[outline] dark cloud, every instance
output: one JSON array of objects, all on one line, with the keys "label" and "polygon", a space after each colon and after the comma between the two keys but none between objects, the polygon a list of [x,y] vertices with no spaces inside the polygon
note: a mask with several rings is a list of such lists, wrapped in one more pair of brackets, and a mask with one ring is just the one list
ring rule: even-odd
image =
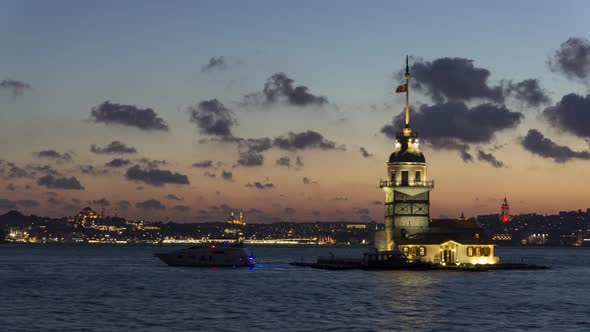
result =
[{"label": "dark cloud", "polygon": [[211,69],[225,70],[227,66],[225,60],[224,56],[220,56],[216,57],[215,56],[210,58],[208,63],[201,68],[201,72],[207,72],[213,70]]},{"label": "dark cloud", "polygon": [[91,110],[91,120],[97,123],[112,124],[116,124],[133,127],[148,131],[151,130],[169,131],[169,127],[162,118],[161,119],[154,110],[150,108],[141,109],[136,106],[112,103],[110,101],[106,101]]},{"label": "dark cloud", "polygon": [[159,201],[154,199],[148,199],[148,200],[141,202],[135,203],[135,207],[139,209],[154,210],[165,210],[165,206]]},{"label": "dark cloud", "polygon": [[37,180],[38,185],[53,189],[57,189],[80,190],[84,190],[84,187],[80,183],[74,176],[70,177],[59,177],[51,175],[45,175]]},{"label": "dark cloud", "polygon": [[109,144],[103,148],[96,145],[92,144],[90,148],[90,151],[97,154],[133,154],[137,152],[136,148],[127,146],[123,143],[119,141],[113,141]]},{"label": "dark cloud", "polygon": [[358,214],[368,214],[370,213],[369,209],[365,208],[360,208],[356,209],[355,213]]},{"label": "dark cloud", "polygon": [[216,178],[216,174],[212,173],[208,171],[204,172],[203,174],[206,176],[210,178]]},{"label": "dark cloud", "polygon": [[338,149],[343,149],[343,147],[337,147],[335,142],[325,139],[322,134],[311,130],[299,133],[289,132],[287,136],[282,136],[276,137],[273,141],[273,145],[281,149],[293,151],[294,150],[311,149],[315,148],[325,150]]},{"label": "dark cloud", "polygon": [[26,166],[27,170],[36,176],[38,172],[39,173],[47,175],[52,175],[56,176],[60,175],[60,172],[54,169],[49,165],[41,165],[29,164],[27,165]]},{"label": "dark cloud", "polygon": [[152,168],[144,169],[137,165],[135,165],[127,170],[125,175],[127,179],[135,181],[140,181],[155,186],[161,186],[165,184],[183,184],[188,185],[189,181],[187,176],[179,173],[168,171],[170,170],[150,169]]},{"label": "dark cloud", "polygon": [[374,205],[381,205],[384,203],[381,201],[372,201],[371,204]]},{"label": "dark cloud", "polygon": [[285,167],[289,168],[290,166],[291,161],[290,157],[286,156],[282,157],[280,157],[280,158],[276,160],[276,165]]},{"label": "dark cloud", "polygon": [[488,79],[490,75],[490,71],[484,68],[475,67],[473,60],[462,58],[453,58],[443,57],[430,62],[426,61],[417,61],[412,64],[410,70],[412,77],[412,87],[431,96],[436,103],[441,103],[446,100],[457,101],[465,101],[475,99],[488,99],[497,102],[502,102],[504,98],[503,90],[501,86],[497,86],[493,87],[488,85]]},{"label": "dark cloud", "polygon": [[[481,104],[470,108],[463,102],[448,102],[442,104],[422,105],[419,110],[412,112],[411,121],[411,127],[422,135],[426,142],[435,148],[460,151],[463,161],[472,161],[473,157],[469,153],[469,144],[475,144],[490,143],[497,132],[516,127],[524,117],[522,113],[509,111],[505,106],[488,103]],[[400,132],[404,125],[404,112],[394,117],[392,124],[382,127],[381,132],[390,138],[395,139],[396,127]]]},{"label": "dark cloud", "polygon": [[45,150],[33,153],[36,157],[41,158],[45,158],[64,161],[70,161],[72,160],[72,156],[69,152],[65,152],[62,154],[52,149],[48,150]]},{"label": "dark cloud", "polygon": [[16,187],[13,183],[10,183],[6,185],[5,189],[9,191],[13,191],[12,192],[16,191],[17,188]]},{"label": "dark cloud", "polygon": [[332,200],[339,201],[346,201],[349,199],[346,197],[336,197]]},{"label": "dark cloud", "polygon": [[177,196],[173,194],[168,194],[164,196],[166,199],[179,201],[182,200],[182,199]]},{"label": "dark cloud", "polygon": [[79,168],[82,173],[89,175],[98,176],[107,174],[109,172],[105,169],[100,169],[92,165],[80,165]]},{"label": "dark cloud", "polygon": [[64,201],[61,199],[57,197],[52,196],[47,199],[47,203],[48,203],[50,207],[54,208],[60,206],[64,204]]},{"label": "dark cloud", "polygon": [[4,179],[28,178],[32,178],[34,176],[29,171],[18,166],[14,163],[0,159],[0,176]]},{"label": "dark cloud", "polygon": [[232,131],[232,127],[237,124],[233,111],[225,107],[221,102],[216,99],[210,99],[212,100],[202,101],[197,105],[189,108],[190,117],[190,121],[196,124],[199,129],[201,134],[224,137],[229,138],[233,137]]},{"label": "dark cloud", "polygon": [[153,160],[146,158],[140,158],[142,159],[138,159],[137,162],[145,165],[146,167],[151,168],[157,168],[164,165],[166,165],[169,163],[165,160]]},{"label": "dark cloud", "polygon": [[289,207],[285,207],[284,210],[284,214],[290,216],[292,216],[296,214],[296,209]]},{"label": "dark cloud", "polygon": [[547,104],[551,101],[547,93],[544,89],[540,87],[539,80],[535,79],[526,79],[518,83],[508,82],[506,90],[508,94],[513,95],[516,99],[524,102],[528,105],[532,107],[537,107],[543,104]]},{"label": "dark cloud", "polygon": [[131,205],[131,203],[129,201],[125,200],[121,200],[116,203],[116,207],[119,209],[127,211]]},{"label": "dark cloud", "polygon": [[318,217],[321,215],[321,212],[317,210],[313,210],[312,213],[313,216]]},{"label": "dark cloud", "polygon": [[189,206],[185,205],[176,205],[172,208],[175,210],[182,212],[186,212],[190,211],[191,208]]},{"label": "dark cloud", "polygon": [[93,204],[104,206],[109,206],[112,204],[104,197],[97,200],[93,200],[92,203]]},{"label": "dark cloud", "polygon": [[304,164],[302,158],[299,156],[297,156],[296,159],[295,164],[297,168],[300,168],[304,166]]},{"label": "dark cloud", "polygon": [[496,159],[496,157],[491,153],[486,153],[482,150],[478,150],[478,160],[483,161],[490,163],[493,167],[497,168],[501,168],[505,166],[503,162]]},{"label": "dark cloud", "polygon": [[261,153],[265,151],[270,149],[272,146],[271,140],[268,138],[260,138],[256,139],[240,139],[238,146],[238,150],[239,154],[238,165],[243,166],[261,166],[264,162],[264,157]]},{"label": "dark cloud", "polygon": [[275,187],[273,183],[265,183],[257,182],[257,181],[255,182],[246,184],[245,187],[251,188],[262,189],[266,189],[273,188]]},{"label": "dark cloud", "polygon": [[560,47],[548,61],[548,64],[551,70],[555,72],[560,72],[570,79],[576,79],[586,81],[590,76],[590,41],[585,38],[576,37],[574,38],[570,38],[559,46]]},{"label": "dark cloud", "polygon": [[526,150],[545,158],[550,158],[559,163],[563,163],[573,159],[590,160],[590,152],[586,151],[576,152],[566,146],[559,145],[547,138],[541,133],[534,129],[530,129],[525,137],[522,139],[521,144]]},{"label": "dark cloud", "polygon": [[233,177],[233,173],[229,171],[222,170],[221,177],[223,179],[229,181],[231,181]]},{"label": "dark cloud", "polygon": [[307,177],[303,177],[302,182],[307,185],[319,184],[318,183],[318,182],[311,179]]},{"label": "dark cloud", "polygon": [[260,105],[260,104],[268,106],[276,104],[285,104],[298,107],[315,106],[322,106],[329,103],[326,97],[314,95],[308,92],[308,87],[304,86],[293,86],[294,81],[288,77],[285,73],[276,73],[269,78],[265,84],[262,92],[253,93],[245,96],[244,101],[244,105]]},{"label": "dark cloud", "polygon": [[364,147],[360,147],[360,149],[359,150],[364,158],[368,158],[372,156],[372,154],[367,151]]},{"label": "dark cloud", "polygon": [[38,201],[34,200],[17,200],[15,201],[4,198],[0,198],[0,208],[7,209],[17,209],[18,207],[29,208],[36,207],[40,205]]},{"label": "dark cloud", "polygon": [[105,167],[109,167],[113,168],[125,166],[129,165],[131,163],[130,160],[126,159],[118,158],[114,158],[109,162],[105,163]]},{"label": "dark cloud", "polygon": [[209,168],[213,167],[213,161],[211,160],[204,160],[204,161],[192,163],[192,167],[199,168]]},{"label": "dark cloud", "polygon": [[10,90],[13,96],[17,96],[22,94],[23,92],[27,90],[31,90],[31,85],[27,83],[21,81],[10,79],[5,79],[0,82],[0,89],[5,89]]},{"label": "dark cloud", "polygon": [[590,95],[583,96],[572,93],[562,97],[561,101],[560,101],[553,106],[547,107],[543,112],[543,117],[552,125],[580,137],[589,138],[590,136]]}]

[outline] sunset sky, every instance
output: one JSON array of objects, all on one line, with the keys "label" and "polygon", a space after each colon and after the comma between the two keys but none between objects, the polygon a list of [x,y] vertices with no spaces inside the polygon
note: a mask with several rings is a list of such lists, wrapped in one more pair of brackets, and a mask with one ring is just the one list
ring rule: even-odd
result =
[{"label": "sunset sky", "polygon": [[20,1],[1,1],[0,10],[0,214],[13,209],[52,217],[72,215],[90,203],[96,211],[103,205],[106,214],[150,220],[215,221],[225,217],[230,209],[244,209],[246,222],[297,221],[383,221],[383,196],[377,181],[386,176],[386,162],[393,149],[392,132],[398,131],[405,100],[394,88],[402,82],[405,56],[410,55],[412,128],[420,133],[424,152],[435,187],[431,194],[431,218],[498,213],[505,194],[514,213],[548,213],[589,208],[590,158],[590,2],[578,1],[419,2],[277,1]]}]

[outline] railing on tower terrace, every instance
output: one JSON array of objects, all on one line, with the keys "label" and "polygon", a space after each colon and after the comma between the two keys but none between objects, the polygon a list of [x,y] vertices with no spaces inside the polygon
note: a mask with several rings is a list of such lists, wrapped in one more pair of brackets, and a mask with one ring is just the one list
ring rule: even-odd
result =
[{"label": "railing on tower terrace", "polygon": [[434,180],[422,181],[415,181],[417,180],[404,182],[400,181],[394,181],[384,180],[380,179],[379,186],[380,188],[387,187],[429,187],[434,188]]}]

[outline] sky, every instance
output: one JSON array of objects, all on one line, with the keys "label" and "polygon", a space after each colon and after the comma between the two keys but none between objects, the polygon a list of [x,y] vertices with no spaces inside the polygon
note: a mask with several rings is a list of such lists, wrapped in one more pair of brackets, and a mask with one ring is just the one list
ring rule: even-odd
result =
[{"label": "sky", "polygon": [[247,222],[299,221],[383,221],[383,194],[377,182],[386,176],[386,162],[394,147],[393,134],[399,130],[406,99],[394,89],[403,82],[405,55],[410,55],[411,125],[419,134],[435,189],[431,193],[431,218],[497,214],[505,194],[514,213],[548,213],[589,208],[590,156],[590,21],[586,20],[590,5],[587,1],[496,1],[492,3],[381,1],[320,1],[279,2],[275,1],[96,1],[0,1],[0,190],[0,214],[16,208],[24,213],[56,217],[73,215],[85,206],[133,219],[191,222],[223,220],[231,210],[243,210]]}]

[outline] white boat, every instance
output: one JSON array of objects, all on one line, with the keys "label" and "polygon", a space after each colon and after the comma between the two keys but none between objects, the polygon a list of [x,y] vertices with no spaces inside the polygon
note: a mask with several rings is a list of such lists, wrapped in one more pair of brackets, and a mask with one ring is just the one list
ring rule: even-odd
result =
[{"label": "white boat", "polygon": [[249,250],[241,246],[217,245],[212,244],[210,245],[198,245],[183,249],[176,250],[168,253],[155,253],[154,255],[167,264],[173,266],[219,267],[237,267],[252,266],[256,264],[253,256]]}]

